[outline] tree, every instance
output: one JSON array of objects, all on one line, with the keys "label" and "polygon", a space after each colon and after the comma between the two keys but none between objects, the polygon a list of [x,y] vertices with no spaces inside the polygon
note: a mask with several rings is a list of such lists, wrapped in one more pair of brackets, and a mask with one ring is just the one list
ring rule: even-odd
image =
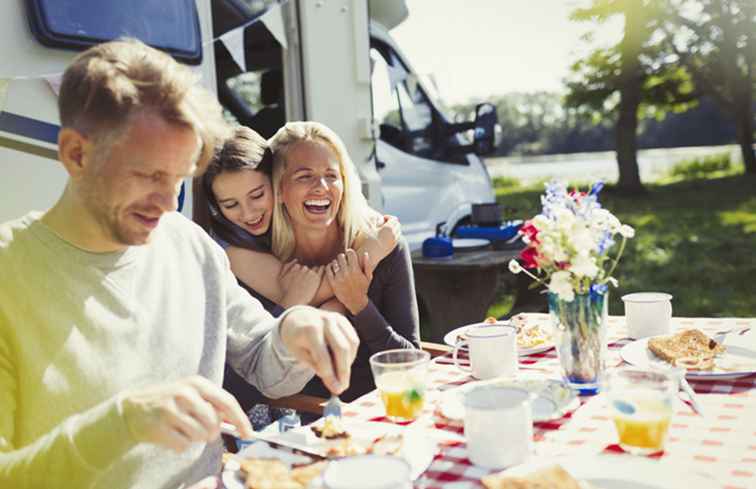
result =
[{"label": "tree", "polygon": [[[664,54],[662,48],[663,0],[592,0],[588,7],[575,9],[570,18],[576,21],[590,21],[602,24],[615,16],[622,16],[624,21],[623,38],[615,46],[598,48],[572,66],[572,78],[567,80],[568,93],[565,99],[567,105],[591,112],[597,122],[609,116],[615,116],[616,150],[619,173],[618,189],[628,193],[636,193],[644,191],[640,178],[637,160],[637,141],[638,119],[650,111],[662,118],[668,110],[682,111],[695,104],[695,95],[687,72],[680,67],[663,62]],[[590,35],[585,39],[592,40]]]},{"label": "tree", "polygon": [[753,149],[754,137],[754,97],[756,93],[756,0],[670,0],[669,21],[666,25],[669,45],[674,57],[671,61],[681,63],[691,74],[697,89],[711,96],[723,111],[731,115],[735,123],[737,140],[741,150],[746,173],[756,174],[756,156]]}]

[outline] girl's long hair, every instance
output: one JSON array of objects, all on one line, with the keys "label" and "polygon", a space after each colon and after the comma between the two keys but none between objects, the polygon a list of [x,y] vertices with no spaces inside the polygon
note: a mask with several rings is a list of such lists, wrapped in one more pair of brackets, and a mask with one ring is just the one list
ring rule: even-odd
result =
[{"label": "girl's long hair", "polygon": [[225,172],[259,171],[271,178],[272,156],[266,140],[256,132],[245,126],[234,127],[232,134],[215,153],[202,177],[202,189],[206,196],[209,210],[209,219],[211,234],[230,245],[253,250],[270,251],[271,247],[271,230],[260,236],[252,235],[242,228],[228,220],[222,213],[212,188],[212,183],[217,176]]}]

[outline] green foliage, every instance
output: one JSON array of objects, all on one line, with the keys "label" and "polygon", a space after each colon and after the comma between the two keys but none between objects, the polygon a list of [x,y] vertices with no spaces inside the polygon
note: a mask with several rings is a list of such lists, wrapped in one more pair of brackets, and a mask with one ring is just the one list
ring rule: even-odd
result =
[{"label": "green foliage", "polygon": [[495,188],[499,189],[500,188],[515,188],[520,186],[521,182],[516,178],[508,176],[497,176],[492,179],[492,182]]},{"label": "green foliage", "polygon": [[[756,178],[748,175],[647,185],[649,191],[641,198],[623,196],[605,188],[601,195],[602,204],[621,220],[637,229],[635,237],[629,241],[616,275],[621,285],[610,292],[610,314],[623,315],[623,308],[620,297],[629,292],[656,290],[672,293],[674,315],[696,317],[756,316],[756,296],[753,292],[753,278],[756,274],[756,260],[752,259],[756,245],[756,199],[753,195]],[[503,190],[497,195],[501,204],[521,203],[524,217],[531,217],[540,211],[539,199],[544,187],[538,185]],[[503,295],[497,311],[511,299]]]},{"label": "green foliage", "polygon": [[731,171],[733,168],[729,152],[722,153],[684,161],[678,163],[671,168],[670,172],[670,176],[688,180],[706,178],[718,173]]},{"label": "green foliage", "polygon": [[[566,83],[568,91],[564,101],[566,105],[590,114],[597,120],[612,118],[618,107],[619,97],[615,95],[627,84],[628,63],[637,64],[637,68],[629,71],[641,79],[641,104],[638,115],[642,118],[648,116],[663,119],[668,112],[680,112],[696,106],[697,99],[690,76],[682,66],[665,62],[668,52],[665,48],[663,32],[666,0],[593,0],[589,7],[576,9],[571,16],[572,21],[603,23],[613,17],[622,16],[625,22],[623,39],[616,45],[596,48],[584,58],[578,60],[571,66],[571,74]],[[586,39],[592,43],[593,36],[589,35]]]}]

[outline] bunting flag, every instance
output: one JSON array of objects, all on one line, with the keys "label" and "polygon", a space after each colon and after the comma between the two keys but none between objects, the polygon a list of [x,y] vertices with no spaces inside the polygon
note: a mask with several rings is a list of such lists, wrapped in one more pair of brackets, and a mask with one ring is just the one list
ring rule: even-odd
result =
[{"label": "bunting flag", "polygon": [[224,34],[219,38],[224,44],[242,72],[246,72],[245,48],[244,45],[244,28],[237,28]]},{"label": "bunting flag", "polygon": [[45,76],[45,79],[48,84],[50,88],[57,97],[59,94],[62,81],[62,74],[55,74],[51,75]]},{"label": "bunting flag", "polygon": [[288,46],[283,21],[283,16],[280,4],[275,4],[260,18],[268,30],[276,39],[285,50]]},{"label": "bunting flag", "polygon": [[5,79],[0,79],[0,111],[1,113],[4,109],[5,105],[5,101],[7,93],[8,86],[9,84],[9,80]]}]

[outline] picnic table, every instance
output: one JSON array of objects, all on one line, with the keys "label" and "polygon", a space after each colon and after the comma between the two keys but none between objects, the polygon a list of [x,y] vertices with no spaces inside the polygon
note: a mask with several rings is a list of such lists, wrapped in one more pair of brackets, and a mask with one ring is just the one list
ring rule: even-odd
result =
[{"label": "picnic table", "polygon": [[[697,415],[686,405],[674,412],[664,452],[653,456],[662,462],[674,464],[676,468],[704,474],[712,479],[711,488],[728,489],[748,489],[756,486],[756,374],[732,380],[691,381],[705,413],[705,417]],[[620,457],[635,457],[623,452],[615,443],[614,428],[603,395],[580,398],[580,407],[558,419],[534,424],[535,455],[542,457],[577,455],[615,454]],[[442,446],[428,469],[415,483],[415,488],[434,489],[461,483],[463,487],[482,487],[480,477],[494,471],[471,465],[464,442]],[[463,435],[462,423],[444,418],[438,404],[441,392],[474,380],[452,364],[451,358],[447,355],[435,358],[431,365],[428,401],[421,419],[431,420],[431,427]],[[673,326],[700,329],[711,335],[719,331],[745,327],[756,327],[756,318],[673,318]],[[343,415],[349,420],[387,422],[378,393],[374,391],[344,406]],[[629,341],[623,316],[610,316],[608,320],[609,356],[607,365],[611,367],[623,364],[618,350]],[[559,376],[559,364],[554,349],[542,353],[520,358],[521,366],[540,370],[555,379]]]},{"label": "picnic table", "polygon": [[510,260],[518,256],[520,250],[486,250],[456,252],[452,256],[444,258],[425,258],[419,250],[412,253],[412,259],[416,290],[420,300],[423,313],[423,323],[431,326],[424,336],[427,341],[440,342],[448,331],[458,326],[483,321],[488,309],[495,300],[498,281],[498,270],[507,265]]}]

